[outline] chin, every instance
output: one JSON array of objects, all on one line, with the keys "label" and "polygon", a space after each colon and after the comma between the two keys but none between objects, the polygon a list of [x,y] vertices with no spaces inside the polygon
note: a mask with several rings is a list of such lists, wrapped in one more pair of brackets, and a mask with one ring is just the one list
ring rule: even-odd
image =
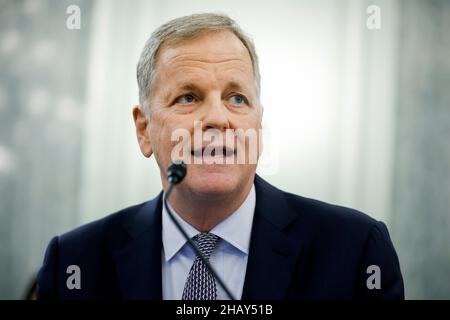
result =
[{"label": "chin", "polygon": [[240,187],[244,173],[240,172],[235,166],[223,165],[193,165],[188,168],[188,174],[185,182],[189,188],[195,193],[214,196],[212,195],[228,194]]}]

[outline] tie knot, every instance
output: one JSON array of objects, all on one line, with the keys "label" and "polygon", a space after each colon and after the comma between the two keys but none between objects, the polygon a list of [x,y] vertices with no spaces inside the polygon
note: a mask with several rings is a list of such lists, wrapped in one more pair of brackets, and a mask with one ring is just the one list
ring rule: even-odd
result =
[{"label": "tie knot", "polygon": [[193,237],[193,241],[196,242],[198,247],[200,251],[205,257],[205,258],[209,258],[217,243],[220,238],[216,235],[212,233],[207,232],[205,233],[200,233]]}]

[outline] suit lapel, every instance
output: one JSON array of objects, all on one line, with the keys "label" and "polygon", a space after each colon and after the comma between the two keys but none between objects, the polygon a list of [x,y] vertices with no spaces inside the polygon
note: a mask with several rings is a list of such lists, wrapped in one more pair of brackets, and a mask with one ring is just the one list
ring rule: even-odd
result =
[{"label": "suit lapel", "polygon": [[161,193],[158,197],[145,204],[125,226],[129,236],[128,240],[124,244],[113,250],[112,255],[116,265],[117,274],[122,297],[125,299],[153,299],[162,300],[161,252],[162,248],[161,215],[162,210]]},{"label": "suit lapel", "polygon": [[302,243],[297,240],[293,240],[286,235],[283,230],[297,219],[297,215],[293,213],[286,202],[282,192],[269,184],[256,175],[255,181],[256,197],[255,217],[254,217],[247,268],[243,292],[241,300],[273,299],[284,299],[296,264],[300,256]]}]

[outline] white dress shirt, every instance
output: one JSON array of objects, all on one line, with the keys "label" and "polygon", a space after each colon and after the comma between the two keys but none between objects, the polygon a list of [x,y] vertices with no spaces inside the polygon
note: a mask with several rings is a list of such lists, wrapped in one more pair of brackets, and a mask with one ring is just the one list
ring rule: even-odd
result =
[{"label": "white dress shirt", "polygon": [[[221,238],[210,257],[210,263],[220,277],[236,299],[241,299],[245,278],[253,219],[256,200],[255,189],[253,185],[251,190],[242,205],[232,214],[213,228],[210,232]],[[187,277],[196,256],[193,250],[176,227],[163,205],[162,216],[162,238],[163,242],[162,257],[162,287],[164,300],[181,300]],[[191,238],[200,232],[182,218],[170,207],[174,213],[177,220]],[[222,300],[229,299],[221,287],[216,281],[217,293],[217,299]]]}]

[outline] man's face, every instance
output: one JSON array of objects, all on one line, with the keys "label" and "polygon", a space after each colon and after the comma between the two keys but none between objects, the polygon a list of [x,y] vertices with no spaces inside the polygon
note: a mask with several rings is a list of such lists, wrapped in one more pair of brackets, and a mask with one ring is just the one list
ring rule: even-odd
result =
[{"label": "man's face", "polygon": [[[210,164],[204,152],[207,145],[230,145],[226,139],[225,131],[231,129],[254,130],[257,134],[261,126],[261,112],[256,91],[252,63],[248,50],[234,34],[228,31],[206,33],[192,40],[173,45],[163,45],[158,54],[157,61],[156,76],[149,100],[151,111],[151,116],[145,131],[148,139],[140,140],[141,149],[146,156],[154,154],[161,171],[163,183],[166,187],[166,172],[173,159],[172,151],[179,141],[172,141],[171,135],[178,129],[183,129],[191,135],[192,149],[189,153],[187,176],[179,188],[186,188],[191,192],[201,195],[224,194],[244,188],[249,184],[256,170],[256,163],[248,163],[248,155],[246,164]],[[200,132],[223,132],[223,141],[203,141],[199,148],[194,146],[194,121],[200,121]],[[233,150],[235,159],[239,145],[249,154],[249,140],[237,138]],[[223,152],[231,152],[224,147]],[[253,150],[259,155],[260,150]]]}]

